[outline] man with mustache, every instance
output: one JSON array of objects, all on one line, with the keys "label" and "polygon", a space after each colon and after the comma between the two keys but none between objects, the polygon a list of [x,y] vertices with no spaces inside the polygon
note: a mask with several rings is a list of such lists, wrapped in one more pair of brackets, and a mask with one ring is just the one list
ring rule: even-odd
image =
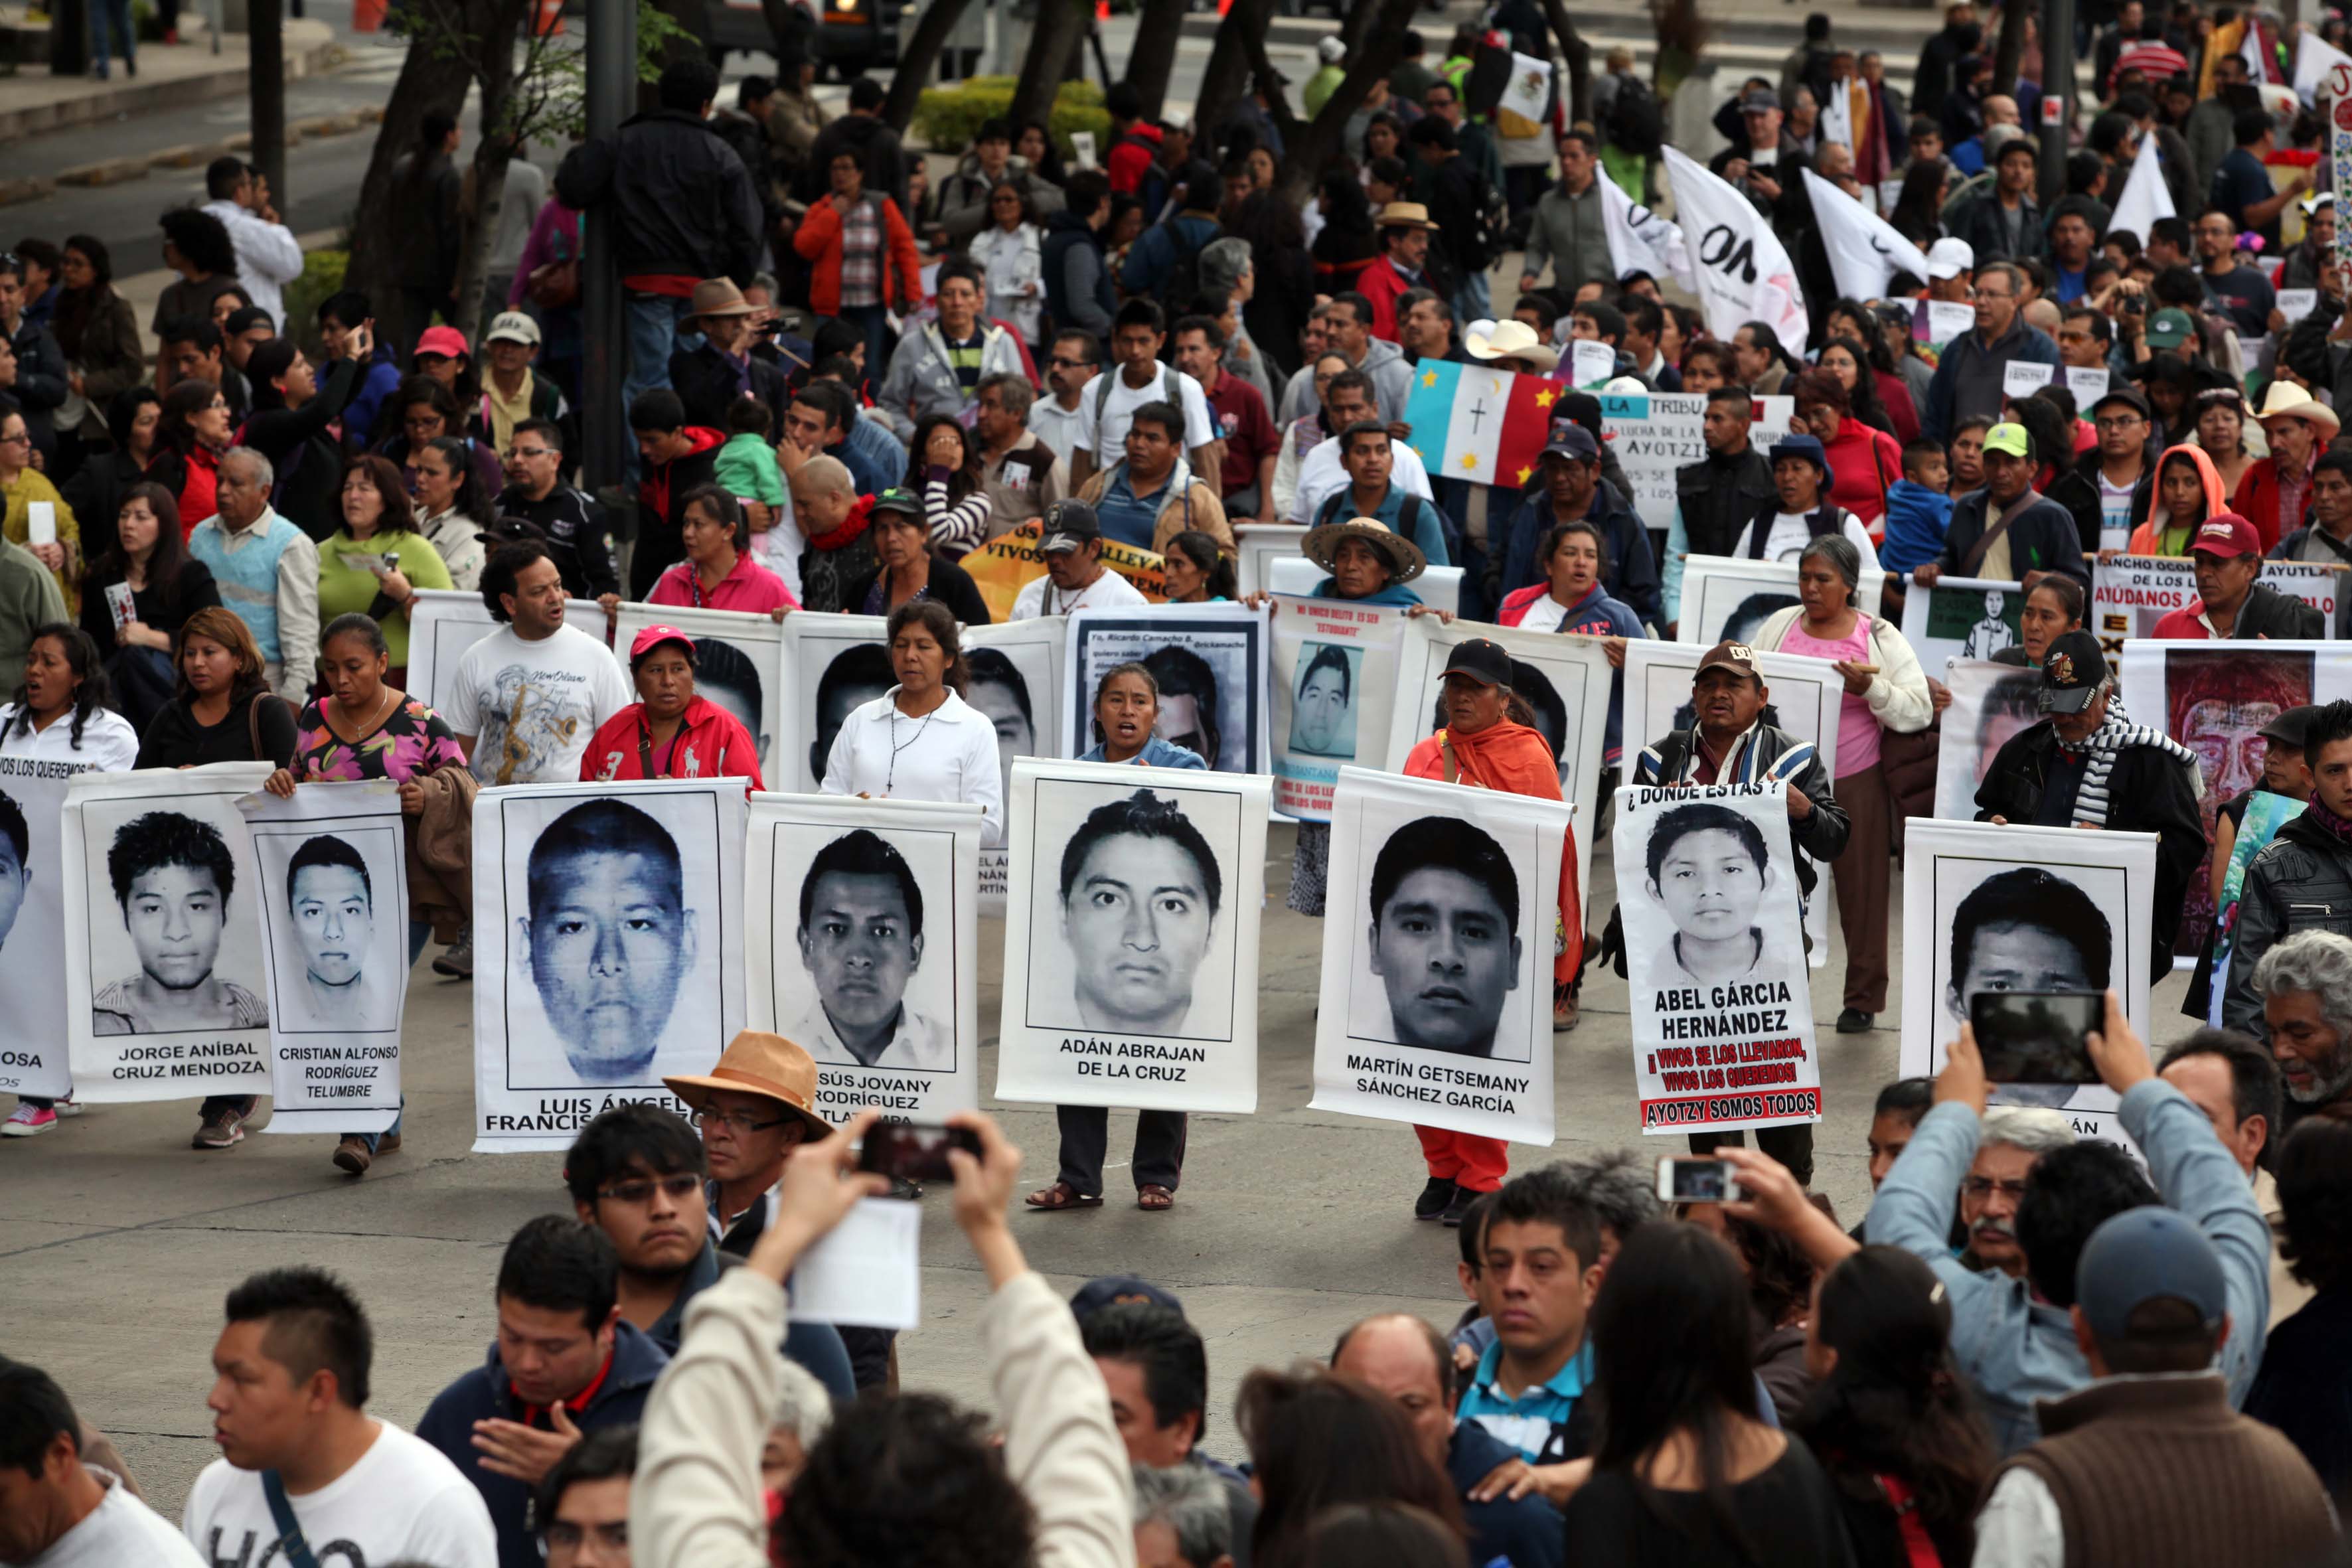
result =
[{"label": "man with mustache", "polygon": [[2036,1107],[1996,1107],[1985,1112],[1979,1149],[1959,1189],[1959,1215],[1968,1239],[1960,1261],[1978,1271],[1997,1271],[2014,1279],[2024,1279],[2027,1260],[2016,1237],[2015,1221],[2029,1173],[2042,1155],[2076,1142],[2070,1123],[2057,1110]]},{"label": "man with mustache", "polygon": [[2352,1099],[2352,941],[2329,930],[2305,930],[2270,948],[2253,966],[2252,989],[2261,1001],[2262,1016],[2285,1093],[2280,1142],[2302,1121],[2329,1106]]}]

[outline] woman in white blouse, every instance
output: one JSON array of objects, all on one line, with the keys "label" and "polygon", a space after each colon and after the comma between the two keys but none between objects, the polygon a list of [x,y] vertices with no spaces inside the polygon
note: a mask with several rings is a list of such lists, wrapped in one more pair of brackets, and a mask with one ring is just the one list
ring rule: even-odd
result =
[{"label": "woman in white blouse", "polygon": [[982,268],[986,280],[988,315],[1011,325],[1034,352],[1041,349],[1042,307],[1041,231],[1021,186],[1003,179],[989,193],[988,225],[971,241],[968,255]]},{"label": "woman in white blouse", "polygon": [[985,845],[994,847],[1004,841],[1005,803],[994,723],[962,700],[968,671],[952,614],[939,601],[920,600],[901,605],[887,620],[887,648],[898,686],[851,712],[835,737],[821,786],[823,794],[975,804],[983,809]]}]

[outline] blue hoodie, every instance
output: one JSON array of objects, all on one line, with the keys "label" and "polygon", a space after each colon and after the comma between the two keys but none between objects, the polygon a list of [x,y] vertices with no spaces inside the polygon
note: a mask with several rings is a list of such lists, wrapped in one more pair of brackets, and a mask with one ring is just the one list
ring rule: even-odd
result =
[{"label": "blue hoodie", "polygon": [[346,449],[354,453],[368,450],[375,441],[377,418],[400,384],[403,375],[389,346],[379,342],[367,364],[360,388],[345,406],[342,416]]},{"label": "blue hoodie", "polygon": [[1887,488],[1884,539],[1877,551],[1883,568],[1906,575],[1917,566],[1938,559],[1954,509],[1950,496],[1935,491],[1907,479],[1898,480]]}]

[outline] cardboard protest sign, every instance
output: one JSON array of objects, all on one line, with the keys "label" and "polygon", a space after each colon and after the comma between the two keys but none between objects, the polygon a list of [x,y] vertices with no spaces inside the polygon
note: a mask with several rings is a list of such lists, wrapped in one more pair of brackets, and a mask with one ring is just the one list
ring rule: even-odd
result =
[{"label": "cardboard protest sign", "polygon": [[[2094,566],[2087,625],[2098,637],[2112,659],[2127,639],[2152,637],[2158,622],[2172,611],[2199,605],[2192,560],[2185,557],[2119,556]],[[2339,624],[2339,599],[2347,591],[2347,574],[2324,563],[2265,561],[2259,583],[2322,611],[2324,636],[2334,638]]]},{"label": "cardboard protest sign", "polygon": [[[1906,826],[1904,862],[1901,1073],[1930,1077],[1943,1068],[1949,1044],[1969,1015],[1969,998],[1980,990],[2116,990],[2141,1037],[2149,1037],[2150,934],[2158,837],[2152,834],[2105,832],[1914,818]],[[2122,1142],[2113,1091],[2095,1083],[1995,1084],[1991,1103],[2042,1106],[2063,1110],[2080,1136]]]},{"label": "cardboard protest sign", "polygon": [[931,1122],[978,1105],[978,924],[982,816],[977,805],[762,794],[750,798],[746,878],[747,1027],[784,1035],[808,1051],[818,1066],[816,1109],[836,1125],[872,1105],[891,1120]]},{"label": "cardboard protest sign", "polygon": [[1168,1110],[1250,1112],[1257,1106],[1259,935],[1270,781],[1264,776],[1026,760],[1016,763],[1008,836],[1015,849],[1008,900],[997,1096],[1004,1100]]},{"label": "cardboard protest sign", "polygon": [[1800,898],[1783,790],[1772,784],[1724,784],[1671,788],[1620,788],[1612,838],[1626,949],[1634,1060],[1642,1127],[1646,1135],[1780,1125],[1819,1121],[1822,1108],[1806,953],[1798,939]]},{"label": "cardboard protest sign", "polygon": [[[1019,756],[1055,757],[1068,728],[1066,708],[1070,689],[1065,673],[1067,636],[1066,617],[1043,616],[1024,620],[963,628],[961,641],[970,673],[964,700],[989,718],[995,729],[1002,775],[1002,800],[1010,801],[1013,761]],[[1008,865],[1008,850],[1001,847],[982,849],[980,864],[982,910],[992,914],[1003,913]]]},{"label": "cardboard protest sign", "polygon": [[258,873],[256,900],[260,912],[268,973],[269,1072],[272,1113],[265,1131],[273,1133],[383,1132],[399,1118],[402,1103],[402,1034],[409,970],[406,858],[398,788],[388,780],[301,784],[289,799],[258,792],[239,798]]},{"label": "cardboard protest sign", "polygon": [[67,1029],[75,1095],[88,1103],[107,1103],[262,1092],[268,1089],[268,986],[258,903],[266,892],[236,798],[259,787],[272,770],[266,762],[76,776],[68,787],[62,831]]},{"label": "cardboard protest sign", "polygon": [[1705,649],[1722,640],[1749,641],[1773,612],[1799,604],[1796,563],[1691,553],[1685,557],[1676,640]]},{"label": "cardboard protest sign", "polygon": [[1091,699],[1104,674],[1120,663],[1142,662],[1160,688],[1159,737],[1200,753],[1212,770],[1231,773],[1270,772],[1266,692],[1268,619],[1265,610],[1212,604],[1082,610],[1067,618],[1066,755],[1076,759],[1095,745]]},{"label": "cardboard protest sign", "polygon": [[[1022,588],[1045,574],[1045,558],[1039,547],[1043,537],[1043,520],[1032,519],[970,552],[958,563],[972,578],[988,605],[992,621],[1008,622]],[[1102,564],[1126,578],[1150,599],[1158,600],[1164,595],[1163,561],[1158,553],[1107,538],[1102,541]]]},{"label": "cardboard protest sign", "polygon": [[65,884],[81,878],[79,864],[65,858],[61,830],[70,781],[96,768],[53,759],[0,755],[0,1017],[12,1021],[0,1038],[0,1092],[57,1100],[72,1092],[68,1047],[70,987],[61,984],[68,945],[65,910]]},{"label": "cardboard protest sign", "polygon": [[1280,595],[1273,601],[1271,686],[1273,698],[1274,808],[1298,821],[1327,821],[1339,766],[1381,766],[1389,752],[1392,714],[1399,693],[1398,652],[1407,618],[1404,606],[1356,604],[1342,600]]},{"label": "cardboard protest sign", "polygon": [[[453,679],[463,654],[499,627],[479,592],[421,589],[415,593],[415,607],[410,617],[406,690],[438,713],[447,712],[454,700]],[[609,619],[597,601],[566,599],[564,624],[609,643]]]},{"label": "cardboard protest sign", "polygon": [[1564,840],[1571,813],[1565,803],[1347,768],[1335,795],[1312,1107],[1546,1145],[1554,1138],[1551,986]]},{"label": "cardboard protest sign", "polygon": [[513,786],[481,791],[474,807],[476,1152],[564,1149],[596,1113],[625,1101],[652,1101],[687,1114],[662,1079],[707,1072],[745,1021],[745,950],[742,926],[746,796],[740,780],[677,780]]},{"label": "cardboard protest sign", "polygon": [[[774,785],[787,759],[780,743],[783,683],[782,660],[782,626],[765,614],[626,603],[622,604],[614,619],[614,647],[625,665],[633,638],[646,626],[665,624],[687,634],[696,646],[695,692],[730,711],[756,741],[763,782]],[[592,766],[602,767],[601,760],[591,758]]]},{"label": "cardboard protest sign", "polygon": [[1938,669],[1952,659],[1983,660],[2021,643],[2020,619],[2026,595],[2021,582],[1944,577],[1930,588],[1913,584],[1906,591],[1902,631],[1926,670]]}]

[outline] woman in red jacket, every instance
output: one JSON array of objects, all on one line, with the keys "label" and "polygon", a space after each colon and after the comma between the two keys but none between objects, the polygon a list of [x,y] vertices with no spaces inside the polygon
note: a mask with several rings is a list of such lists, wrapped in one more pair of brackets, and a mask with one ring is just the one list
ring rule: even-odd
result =
[{"label": "woman in red jacket", "polygon": [[631,672],[641,700],[620,710],[597,730],[582,762],[582,781],[743,777],[749,792],[764,789],[756,742],[747,727],[727,709],[696,692],[696,675],[701,658],[693,638],[673,626],[655,624],[637,632],[630,649]]},{"label": "woman in red jacket", "polygon": [[233,432],[227,404],[217,387],[200,380],[183,380],[164,396],[156,430],[154,453],[143,476],[170,489],[177,505],[184,540],[198,523],[216,514],[216,489],[219,458],[232,443]]},{"label": "woman in red jacket", "polygon": [[1817,368],[1803,372],[1794,382],[1795,415],[1791,429],[1811,432],[1822,441],[1832,480],[1826,498],[1852,512],[1864,526],[1875,542],[1884,531],[1887,488],[1902,478],[1901,448],[1893,437],[1853,417],[1849,393],[1835,373]]},{"label": "woman in red jacket", "polygon": [[863,329],[866,339],[866,365],[877,383],[887,370],[891,349],[887,315],[893,306],[903,315],[922,302],[920,263],[911,228],[890,196],[865,190],[865,169],[856,152],[835,153],[829,166],[830,195],[811,206],[793,235],[793,249],[812,266],[811,307],[820,316],[836,316]]}]

